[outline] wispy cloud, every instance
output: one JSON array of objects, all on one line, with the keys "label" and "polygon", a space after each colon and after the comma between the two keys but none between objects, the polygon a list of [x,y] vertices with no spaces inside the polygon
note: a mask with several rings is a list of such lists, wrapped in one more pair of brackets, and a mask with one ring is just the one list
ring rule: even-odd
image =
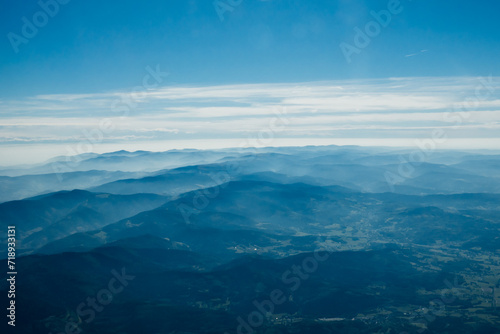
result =
[{"label": "wispy cloud", "polygon": [[420,52],[405,55],[405,57],[411,57],[422,54],[423,53],[427,52],[429,51],[424,49],[422,50],[418,51]]},{"label": "wispy cloud", "polygon": [[475,101],[468,117],[460,124],[454,124],[452,115],[461,111],[452,108],[477,93],[478,78],[468,77],[440,77],[436,78],[399,78],[280,84],[251,84],[208,86],[169,86],[145,91],[133,97],[133,105],[124,117],[111,108],[115,102],[131,96],[127,91],[118,91],[95,94],[62,94],[40,95],[20,100],[2,100],[2,109],[0,113],[1,143],[58,141],[69,142],[79,140],[84,137],[84,133],[96,128],[102,119],[108,118],[116,129],[105,137],[103,141],[138,140],[211,139],[218,138],[243,137],[256,133],[266,127],[275,115],[286,107],[286,113],[289,123],[279,135],[285,137],[306,136],[310,137],[341,136],[348,138],[370,135],[377,137],[414,137],[425,136],[426,131],[435,127],[446,127],[464,137],[497,137],[500,120],[500,78],[491,78],[493,88],[488,98]]}]

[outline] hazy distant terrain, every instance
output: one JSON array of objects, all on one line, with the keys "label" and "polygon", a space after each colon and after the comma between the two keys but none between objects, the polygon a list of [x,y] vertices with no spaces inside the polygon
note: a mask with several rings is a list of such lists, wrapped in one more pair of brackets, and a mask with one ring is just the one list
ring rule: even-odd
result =
[{"label": "hazy distant terrain", "polygon": [[[0,222],[5,230],[10,225],[16,225],[18,260],[18,323],[23,333],[66,333],[69,322],[90,333],[424,333],[500,333],[500,187],[500,154],[486,151],[435,151],[426,153],[424,161],[411,161],[411,149],[344,146],[312,146],[253,149],[196,150],[119,152],[81,156],[78,164],[68,164],[63,156],[40,165],[0,169]],[[98,295],[121,270],[133,277],[109,302]],[[98,308],[78,308],[91,296],[103,301]],[[277,290],[281,291],[280,302],[263,303]],[[2,240],[2,258],[6,258],[6,240]],[[8,287],[4,278],[0,286],[3,294]]]}]

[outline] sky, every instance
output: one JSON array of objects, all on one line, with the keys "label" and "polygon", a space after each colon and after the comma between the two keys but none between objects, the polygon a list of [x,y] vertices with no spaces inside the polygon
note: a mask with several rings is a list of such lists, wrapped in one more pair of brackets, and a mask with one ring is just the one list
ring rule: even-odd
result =
[{"label": "sky", "polygon": [[53,155],[124,149],[202,148],[247,145],[264,146],[298,144],[414,145],[439,133],[447,138],[437,143],[443,147],[500,148],[500,82],[499,3],[495,1],[361,0],[224,0],[114,1],[42,0],[38,1],[2,1],[0,15],[0,165],[40,161]]}]

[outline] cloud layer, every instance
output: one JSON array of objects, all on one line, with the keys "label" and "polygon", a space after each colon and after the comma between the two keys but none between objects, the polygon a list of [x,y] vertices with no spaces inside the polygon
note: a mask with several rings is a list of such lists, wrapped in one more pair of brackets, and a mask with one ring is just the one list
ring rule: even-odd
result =
[{"label": "cloud layer", "polygon": [[[28,143],[74,143],[85,139],[89,133],[102,132],[100,143],[116,143],[134,141],[188,140],[236,138],[263,136],[280,138],[426,138],[434,128],[444,128],[448,137],[463,138],[498,138],[500,127],[500,77],[442,77],[438,78],[399,78],[283,84],[252,84],[205,86],[166,86],[150,90],[139,87],[129,91],[108,92],[99,94],[60,94],[35,96],[19,100],[0,100],[0,145]],[[101,131],[103,122],[113,129],[105,132]]]}]

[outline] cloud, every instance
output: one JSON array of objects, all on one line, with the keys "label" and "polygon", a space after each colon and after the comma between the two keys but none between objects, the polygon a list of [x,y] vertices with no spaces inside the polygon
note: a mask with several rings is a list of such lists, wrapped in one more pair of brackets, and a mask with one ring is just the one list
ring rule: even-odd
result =
[{"label": "cloud", "polygon": [[[250,84],[203,86],[167,86],[132,94],[128,91],[117,91],[94,94],[62,94],[40,95],[18,100],[1,100],[2,111],[0,111],[1,143],[20,141],[43,142],[47,140],[71,142],[85,137],[85,133],[98,129],[104,119],[116,128],[103,140],[156,140],[180,138],[187,140],[191,139],[238,138],[257,134],[286,119],[286,126],[275,136],[338,136],[340,131],[347,139],[370,134],[387,137],[395,136],[412,137],[425,136],[429,129],[443,127],[467,137],[494,137],[500,121],[500,78],[449,77],[423,78],[416,77],[361,80],[346,80],[302,83]],[[465,118],[462,113],[464,105],[469,107]],[[122,108],[118,111],[112,107],[121,103]],[[457,117],[461,119],[460,124],[455,124]]]},{"label": "cloud", "polygon": [[420,51],[416,53],[410,54],[405,55],[405,57],[411,57],[424,53],[429,51],[427,50],[423,49],[425,50],[420,50]]}]

